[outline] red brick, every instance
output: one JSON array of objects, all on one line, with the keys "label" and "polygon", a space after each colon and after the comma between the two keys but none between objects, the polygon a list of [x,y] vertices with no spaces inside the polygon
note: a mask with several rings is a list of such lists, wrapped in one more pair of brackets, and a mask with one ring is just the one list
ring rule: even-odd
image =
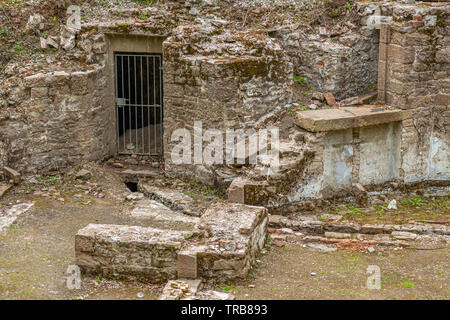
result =
[{"label": "red brick", "polygon": [[424,25],[425,24],[421,21],[410,21],[408,22],[411,27],[420,27]]},{"label": "red brick", "polygon": [[324,94],[324,98],[326,99],[328,105],[332,106],[336,104],[336,101],[334,95],[330,92],[328,92]]},{"label": "red brick", "polygon": [[184,253],[180,252],[177,256],[177,262],[178,278],[195,279],[196,279],[198,275],[197,261],[197,257],[196,253],[188,253],[184,252]]}]

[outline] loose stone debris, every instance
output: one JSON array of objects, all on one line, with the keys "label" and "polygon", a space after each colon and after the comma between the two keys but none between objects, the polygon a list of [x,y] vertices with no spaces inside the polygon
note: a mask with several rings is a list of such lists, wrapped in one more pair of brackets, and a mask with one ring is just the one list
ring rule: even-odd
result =
[{"label": "loose stone debris", "polygon": [[311,248],[316,249],[323,252],[332,252],[337,250],[337,248],[335,248],[324,245],[313,243],[308,243],[307,246]]},{"label": "loose stone debris", "polygon": [[20,215],[28,211],[34,204],[35,203],[23,203],[19,204],[16,204],[9,208],[1,208],[0,213],[0,235],[4,235],[7,231],[7,230],[10,226],[10,225],[14,223]]},{"label": "loose stone debris", "polygon": [[15,184],[19,184],[21,180],[21,174],[16,171],[15,170],[5,166],[4,168],[3,166],[3,175],[4,175],[6,180],[9,180],[10,183]]},{"label": "loose stone debris", "polygon": [[202,286],[201,280],[170,280],[166,285],[163,290],[162,294],[160,295],[159,300],[188,300],[193,298],[198,293]]},{"label": "loose stone debris", "polygon": [[393,210],[397,210],[397,204],[395,199],[394,199],[390,201],[388,207],[388,209]]}]

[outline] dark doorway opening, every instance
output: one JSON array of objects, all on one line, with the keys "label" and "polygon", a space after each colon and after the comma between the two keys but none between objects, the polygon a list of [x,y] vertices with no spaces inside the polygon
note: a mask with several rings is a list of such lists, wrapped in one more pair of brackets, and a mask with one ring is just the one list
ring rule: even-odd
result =
[{"label": "dark doorway opening", "polygon": [[115,53],[115,93],[117,128],[117,146],[119,154],[132,154],[158,156],[162,156],[163,127],[162,125],[163,117],[162,64],[162,58],[160,54]]},{"label": "dark doorway opening", "polygon": [[138,184],[135,182],[125,182],[126,187],[132,192],[138,192]]}]

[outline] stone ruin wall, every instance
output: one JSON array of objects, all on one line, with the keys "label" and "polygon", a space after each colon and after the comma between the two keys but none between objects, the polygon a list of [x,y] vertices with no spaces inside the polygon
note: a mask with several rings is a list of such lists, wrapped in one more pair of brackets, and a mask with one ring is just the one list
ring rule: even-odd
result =
[{"label": "stone ruin wall", "polygon": [[113,152],[112,143],[114,138],[109,130],[105,130],[114,119],[108,118],[105,89],[106,77],[104,68],[96,68],[88,71],[40,73],[26,77],[15,83],[10,83],[9,96],[7,101],[9,113],[1,120],[0,140],[2,148],[1,166],[8,165],[23,173],[31,173],[46,172],[77,165],[85,161],[101,159]]},{"label": "stone ruin wall", "polygon": [[[16,121],[11,121],[12,116],[6,116],[1,125],[4,129],[0,134],[0,164],[12,166],[22,173],[47,172],[56,169],[77,165],[84,161],[98,160],[115,153],[115,123],[112,101],[109,96],[112,92],[108,67],[108,39],[110,35],[121,35],[168,38],[164,43],[164,58],[163,67],[165,112],[164,116],[166,152],[173,145],[170,141],[171,132],[177,128],[192,129],[193,119],[203,121],[204,129],[248,128],[261,117],[290,102],[291,93],[292,65],[278,43],[261,33],[249,33],[231,32],[225,20],[216,20],[214,25],[202,22],[198,25],[194,23],[175,29],[175,21],[162,13],[157,15],[154,8],[148,8],[156,20],[154,24],[137,24],[128,20],[120,21],[83,24],[81,30],[75,33],[65,28],[62,33],[61,42],[71,56],[82,63],[77,69],[96,69],[88,72],[61,72],[33,75],[26,81],[14,76],[18,69],[11,70],[10,75],[14,82],[8,86],[4,100],[15,112]],[[122,15],[125,20],[133,17],[133,11],[127,11]],[[211,176],[207,170],[203,170],[207,182]],[[53,121],[48,121],[48,115],[55,117]],[[36,120],[46,122],[38,126]],[[57,75],[58,81],[49,80]],[[34,137],[29,136],[30,131],[35,132]],[[27,112],[34,109],[41,112]],[[52,108],[47,113],[44,108]],[[42,140],[38,141],[38,134]]]},{"label": "stone ruin wall", "polygon": [[400,173],[402,180],[407,183],[429,180],[448,181],[450,177],[449,159],[450,155],[450,29],[450,16],[449,11],[438,8],[431,8],[426,11],[418,12],[405,22],[395,22],[382,28],[382,43],[380,47],[379,99],[395,107],[412,111],[413,117],[403,122],[402,141],[402,161]]},{"label": "stone ruin wall", "polygon": [[378,43],[379,35],[377,30],[361,26],[361,29],[332,37],[328,35],[307,34],[300,30],[281,29],[270,33],[278,39],[288,54],[293,63],[295,72],[306,79],[308,86],[320,92],[332,92],[339,100],[359,95],[376,84],[378,68]]},{"label": "stone ruin wall", "polygon": [[[340,97],[345,97],[359,92],[376,81],[376,67],[387,72],[378,74],[378,88],[384,92],[385,102],[393,107],[414,110],[414,119],[404,121],[402,131],[401,170],[391,179],[406,183],[424,180],[448,180],[448,103],[448,7],[408,6],[385,3],[380,6],[382,14],[394,18],[386,51],[378,52],[379,32],[362,27],[357,33],[345,33],[336,37],[306,36],[298,30],[282,29],[269,33],[272,39],[265,34],[230,32],[226,22],[219,20],[213,25],[191,24],[175,29],[175,23],[162,14],[155,24],[114,23],[86,24],[78,34],[63,33],[69,47],[74,50],[73,56],[96,69],[87,71],[60,72],[11,80],[3,94],[10,113],[2,115],[0,122],[0,165],[9,165],[22,172],[43,172],[76,165],[83,161],[98,160],[115,152],[114,116],[107,97],[108,34],[123,34],[168,37],[164,43],[165,158],[167,167],[180,174],[185,172],[203,182],[210,183],[216,179],[214,169],[201,166],[173,167],[167,154],[172,146],[170,140],[171,132],[178,127],[192,129],[193,119],[202,120],[204,128],[226,128],[251,127],[263,116],[290,102],[292,77],[294,70],[307,76],[308,84],[320,90],[330,90]],[[315,156],[306,168],[303,189],[290,195],[291,199],[318,194],[324,178],[317,174],[324,170],[326,158],[324,154],[323,135],[307,135],[309,147]],[[373,4],[362,5],[362,16],[366,17],[373,13]],[[351,178],[342,185],[349,186],[349,181],[355,182],[358,171],[351,168]],[[414,15],[420,15],[424,21],[415,21]],[[350,161],[359,165],[357,155]],[[234,53],[238,58],[222,58]],[[389,57],[389,63],[383,63],[385,55]],[[227,45],[232,39],[237,45]],[[378,66],[377,54],[382,65]]]},{"label": "stone ruin wall", "polygon": [[[9,166],[24,174],[31,173],[43,173],[75,166],[88,161],[96,161],[115,154],[116,150],[115,114],[110,95],[110,89],[108,65],[108,34],[127,31],[131,33],[135,32],[132,25],[120,25],[108,23],[85,24],[80,31],[75,32],[64,27],[61,36],[61,46],[69,51],[69,56],[79,61],[76,66],[70,65],[65,68],[64,64],[55,69],[65,70],[45,73],[39,73],[22,78],[16,75],[26,71],[15,65],[5,71],[6,79],[3,92],[0,92],[0,104],[6,107],[0,115],[0,166]],[[155,29],[142,27],[143,34],[153,34]],[[157,33],[166,33],[158,25]]]},{"label": "stone ruin wall", "polygon": [[[188,176],[209,185],[214,185],[216,178],[214,169],[201,165],[174,165],[171,160],[171,151],[177,143],[171,140],[173,130],[184,128],[193,133],[194,121],[202,121],[203,131],[210,129],[217,129],[223,132],[223,140],[227,129],[251,129],[262,118],[276,110],[287,105],[291,100],[292,65],[280,45],[270,38],[261,33],[248,33],[232,32],[228,34],[216,28],[208,29],[200,26],[201,32],[192,31],[198,27],[175,30],[174,35],[164,42],[164,129],[165,163],[167,168],[177,174]],[[237,58],[222,56],[225,51],[235,54]],[[196,44],[201,39],[206,42],[197,47]],[[204,147],[209,143],[204,142]]]},{"label": "stone ruin wall", "polygon": [[449,180],[450,135],[449,130],[450,101],[449,76],[450,59],[449,36],[449,7],[443,4],[412,6],[384,4],[381,8],[383,15],[391,17],[392,22],[383,24],[380,33],[379,67],[377,84],[379,103],[396,108],[411,111],[412,117],[401,122],[393,122],[389,124],[320,133],[306,133],[308,145],[314,156],[298,186],[288,194],[289,202],[294,203],[306,198],[325,198],[348,194],[355,184],[359,183],[369,189],[390,185],[404,184],[427,181],[445,182]]}]

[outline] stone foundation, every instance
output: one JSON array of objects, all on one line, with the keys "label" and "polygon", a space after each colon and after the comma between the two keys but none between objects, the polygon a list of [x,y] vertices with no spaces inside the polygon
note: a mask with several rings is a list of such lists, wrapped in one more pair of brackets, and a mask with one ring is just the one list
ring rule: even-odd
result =
[{"label": "stone foundation", "polygon": [[105,225],[91,224],[77,232],[75,239],[76,264],[85,272],[92,274],[136,276],[142,278],[150,278],[157,282],[169,279],[175,279],[177,275],[177,254],[189,232],[163,230],[133,226]]},{"label": "stone foundation", "polygon": [[201,218],[195,230],[191,231],[177,231],[131,226],[107,225],[89,225],[78,232],[75,238],[76,263],[87,273],[133,276],[154,282],[177,278],[221,278],[225,279],[242,278],[246,276],[258,252],[264,246],[268,221],[267,212],[264,208],[235,204],[216,204],[207,210]]}]

